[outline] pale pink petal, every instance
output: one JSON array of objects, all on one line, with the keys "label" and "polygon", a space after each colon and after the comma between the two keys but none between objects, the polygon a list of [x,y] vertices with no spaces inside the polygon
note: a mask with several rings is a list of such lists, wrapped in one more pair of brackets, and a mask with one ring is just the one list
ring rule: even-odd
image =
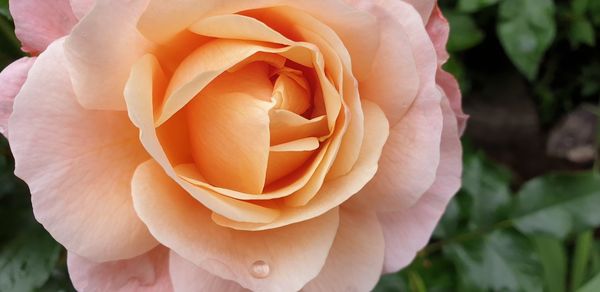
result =
[{"label": "pale pink petal", "polygon": [[[338,228],[339,216],[336,208],[319,217],[283,228],[264,231],[239,231],[217,225],[211,219],[211,211],[196,201],[164,173],[160,166],[152,160],[138,167],[132,183],[135,207],[139,215],[148,225],[152,233],[165,245],[189,261],[221,278],[234,281],[246,288],[256,291],[297,291],[317,275],[324,264]],[[253,264],[259,261],[265,261],[269,266],[269,273],[264,277],[253,276]]]},{"label": "pale pink petal", "polygon": [[69,252],[67,260],[69,275],[74,287],[80,292],[174,292],[169,275],[169,250],[163,246],[159,246],[142,255],[129,259],[100,263],[95,262]]},{"label": "pale pink petal", "polygon": [[28,73],[36,58],[24,57],[14,62],[5,68],[0,74],[0,83],[2,87],[0,91],[0,133],[8,137],[8,120],[13,110],[14,99],[20,90],[27,77]]},{"label": "pale pink petal", "polygon": [[385,245],[382,229],[375,213],[367,209],[355,209],[343,205],[340,209],[340,226],[333,245],[325,265],[318,276],[306,285],[303,290],[307,292],[314,291],[371,291],[378,281],[382,271]]},{"label": "pale pink petal", "polygon": [[363,194],[370,198],[378,207],[380,211],[400,210],[412,206],[432,184],[436,176],[435,171],[439,162],[439,151],[443,120],[440,104],[442,97],[435,82],[435,74],[437,69],[436,54],[433,46],[418,14],[411,6],[401,1],[391,1],[385,0],[383,5],[402,25],[407,33],[408,39],[411,44],[421,82],[418,96],[402,119],[391,128],[389,140],[386,144],[379,163],[379,171],[370,183],[362,190]]},{"label": "pale pink petal", "polygon": [[439,66],[436,77],[436,80],[438,84],[444,91],[457,118],[459,133],[463,134],[468,116],[462,111],[461,94],[459,85],[455,77],[442,69],[442,65],[448,60],[449,55],[446,49],[449,33],[449,24],[442,14],[440,8],[436,6],[427,25],[427,30],[433,42],[437,52],[438,58],[438,66]]},{"label": "pale pink petal", "polygon": [[55,239],[73,252],[91,259],[101,261],[122,259],[143,254],[158,244],[135,213],[132,202],[130,181],[137,164],[149,158],[137,138],[137,129],[133,126],[124,112],[87,111],[77,103],[70,82],[63,50],[63,40],[54,43],[40,55],[29,72],[28,78],[15,100],[14,111],[9,121],[10,142],[16,163],[15,173],[30,186],[34,214]]},{"label": "pale pink petal", "polygon": [[74,15],[79,19],[83,18],[88,13],[90,12],[94,5],[96,1],[97,0],[70,0],[70,2]]},{"label": "pale pink petal", "polygon": [[77,25],[65,42],[65,49],[74,90],[78,100],[84,108],[100,110],[126,110],[125,100],[123,96],[123,91],[132,65],[149,50],[150,45],[146,40],[137,30],[136,26],[139,16],[147,5],[148,0],[131,0],[127,1],[113,0],[99,1],[84,19]]},{"label": "pale pink petal", "polygon": [[43,1],[29,0],[15,0],[9,1],[10,11],[15,23],[15,32],[22,44],[24,51],[31,53],[39,53],[43,51],[55,40],[68,34],[77,22],[77,20],[71,9],[69,0],[47,0]]},{"label": "pale pink petal", "polygon": [[170,262],[169,268],[174,290],[178,292],[193,292],[204,291],[209,292],[213,291],[224,292],[249,292],[249,290],[245,289],[235,282],[220,278],[195,265],[177,254],[171,250],[169,264]]},{"label": "pale pink petal", "polygon": [[257,0],[253,1],[241,0],[205,0],[200,3],[196,0],[183,0],[179,1],[163,0],[151,0],[149,5],[140,22],[140,30],[149,38],[160,43],[166,42],[178,33],[184,30],[197,21],[207,16],[227,14],[254,9],[273,7],[290,7],[307,12],[332,28],[340,37],[352,55],[354,72],[359,79],[370,72],[372,61],[379,44],[379,36],[376,32],[377,24],[374,17],[362,11],[353,8],[342,1],[305,0],[301,1],[293,0]]},{"label": "pale pink petal", "polygon": [[433,9],[437,2],[437,0],[402,0],[412,5],[419,13],[421,15],[422,21],[425,25],[429,20],[429,18]]},{"label": "pale pink petal", "polygon": [[445,98],[443,102],[444,124],[441,146],[441,158],[435,182],[431,187],[415,205],[409,209],[397,212],[380,213],[379,218],[383,227],[386,249],[384,273],[394,272],[409,264],[413,259],[417,252],[427,244],[436,225],[443,213],[449,201],[458,190],[460,186],[462,169],[462,151],[454,113],[450,108],[448,102]]}]

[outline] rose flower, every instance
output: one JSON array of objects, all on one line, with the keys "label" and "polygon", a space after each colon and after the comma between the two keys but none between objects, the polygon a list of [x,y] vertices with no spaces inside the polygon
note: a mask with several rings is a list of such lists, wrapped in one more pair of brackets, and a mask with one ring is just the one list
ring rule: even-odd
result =
[{"label": "rose flower", "polygon": [[428,240],[445,207],[461,183],[461,146],[459,140],[465,121],[456,80],[440,68],[449,56],[444,50],[449,28],[434,0],[252,0],[12,0],[9,4],[24,51],[31,54],[6,68],[0,76],[0,124],[11,145],[16,163],[15,173],[30,186],[35,217],[67,249],[70,277],[79,291],[366,291],[374,287],[382,273],[394,272],[407,265]]}]

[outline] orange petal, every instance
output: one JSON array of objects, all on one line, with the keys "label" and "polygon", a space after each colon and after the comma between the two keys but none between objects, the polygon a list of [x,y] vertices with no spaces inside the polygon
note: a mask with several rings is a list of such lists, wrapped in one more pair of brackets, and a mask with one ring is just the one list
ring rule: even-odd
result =
[{"label": "orange petal", "polygon": [[[336,208],[314,219],[280,229],[258,232],[243,232],[216,225],[211,219],[211,211],[194,200],[172,180],[168,178],[156,164],[144,164],[137,170],[133,180],[133,196],[136,209],[139,215],[159,241],[187,260],[221,278],[234,281],[246,288],[256,291],[297,291],[318,274],[324,263],[335,236],[338,226],[338,213]],[[269,272],[264,276],[253,276],[252,272],[253,264],[261,260],[269,265]]]},{"label": "orange petal", "polygon": [[176,174],[159,141],[155,130],[152,99],[154,95],[162,96],[162,92],[156,92],[152,84],[160,83],[160,79],[165,78],[156,59],[151,55],[147,55],[138,61],[133,68],[125,92],[130,117],[132,121],[140,130],[140,138],[145,148],[155,160],[146,163],[148,168],[152,168],[153,174],[156,175],[165,173],[197,200],[212,210],[226,217],[243,222],[270,222],[278,216],[278,210],[263,207],[250,203],[237,200],[218,194],[213,191],[200,188],[182,179]]},{"label": "orange petal", "polygon": [[169,268],[174,289],[174,291],[181,292],[215,291],[222,292],[251,292],[248,290],[243,288],[237,283],[233,281],[223,279],[214,275],[207,271],[195,265],[186,259],[183,258],[176,253],[171,251],[169,258]]}]

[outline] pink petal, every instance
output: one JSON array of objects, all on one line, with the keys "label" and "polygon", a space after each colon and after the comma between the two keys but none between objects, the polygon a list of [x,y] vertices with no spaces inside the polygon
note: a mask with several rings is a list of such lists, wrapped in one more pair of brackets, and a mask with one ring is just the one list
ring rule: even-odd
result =
[{"label": "pink petal", "polygon": [[432,184],[436,176],[435,171],[439,162],[439,149],[443,123],[442,111],[440,107],[441,95],[435,83],[435,74],[437,67],[435,50],[418,14],[411,6],[401,1],[383,1],[382,7],[386,8],[402,25],[407,33],[408,39],[412,46],[421,83],[418,95],[411,107],[401,120],[391,128],[390,136],[384,148],[379,164],[379,170],[373,179],[362,191],[377,207],[381,211],[387,211],[398,210],[412,206]]},{"label": "pink petal", "polygon": [[169,267],[174,289],[178,292],[216,291],[221,292],[248,292],[249,290],[243,288],[235,282],[227,280],[217,277],[197,266],[173,252],[170,252],[170,265]]},{"label": "pink petal", "polygon": [[385,262],[384,273],[394,272],[407,265],[412,261],[417,252],[426,245],[437,223],[441,217],[449,201],[458,190],[460,186],[462,169],[462,150],[454,114],[450,108],[448,102],[445,98],[442,104],[444,116],[444,128],[442,136],[440,165],[437,169],[437,176],[433,185],[415,205],[409,209],[397,212],[380,213],[379,218],[383,227],[386,248],[385,253]]},{"label": "pink petal", "polygon": [[361,209],[353,209],[344,204],[340,211],[340,226],[333,245],[325,265],[318,276],[306,285],[303,290],[307,292],[312,291],[371,291],[379,280],[383,264],[384,252],[384,239],[380,224],[375,213]]},{"label": "pink petal", "polygon": [[24,82],[31,67],[34,63],[36,58],[24,57],[14,62],[5,68],[0,74],[0,84],[2,84],[2,89],[0,92],[0,133],[8,137],[8,120],[13,110],[14,97],[19,93]]},{"label": "pink petal", "polygon": [[126,110],[126,106],[123,91],[132,66],[148,49],[150,45],[143,36],[139,34],[136,27],[139,16],[147,5],[148,0],[135,0],[129,1],[110,0],[99,2],[75,28],[65,42],[65,49],[74,90],[78,100],[84,108],[100,110]]},{"label": "pink petal", "polygon": [[432,11],[437,2],[437,0],[402,0],[412,5],[419,13],[420,14],[423,21],[423,23],[427,23],[431,14]]},{"label": "pink petal", "polygon": [[97,0],[70,0],[70,2],[74,15],[79,19],[83,18],[88,13],[90,12],[94,5],[96,1]]},{"label": "pink petal", "polygon": [[[215,224],[211,219],[211,211],[203,206],[165,174],[162,168],[155,162],[151,160],[138,167],[132,183],[135,207],[142,220],[147,223],[152,233],[165,245],[189,261],[221,278],[234,281],[246,288],[256,291],[297,291],[317,275],[323,266],[336,234],[339,220],[337,208],[317,218],[288,226],[284,228],[252,232],[235,230]],[[252,274],[253,263],[264,260],[269,266],[269,274],[265,277],[257,277]]]},{"label": "pink petal", "polygon": [[69,274],[72,282],[77,291],[84,292],[164,292],[173,291],[169,274],[169,250],[160,246],[144,254],[134,258],[116,261],[100,263],[94,262],[70,252],[67,259]]},{"label": "pink petal", "polygon": [[149,158],[139,142],[137,129],[132,125],[125,112],[86,111],[77,103],[70,82],[63,50],[63,40],[55,42],[39,56],[29,73],[28,79],[15,99],[14,111],[9,121],[10,142],[16,162],[15,173],[29,185],[32,195],[32,201],[35,217],[57,240],[71,251],[91,259],[101,261],[123,259],[143,254],[158,244],[135,213],[132,202],[130,181],[134,170],[140,162]]},{"label": "pink petal", "polygon": [[449,33],[449,24],[442,14],[440,7],[436,6],[427,25],[427,30],[434,44],[438,57],[438,63],[439,67],[437,72],[436,79],[437,83],[444,91],[457,118],[459,131],[462,135],[464,131],[468,117],[462,110],[460,89],[457,81],[453,76],[442,69],[441,66],[448,60],[449,55],[446,49]]},{"label": "pink petal", "polygon": [[77,20],[71,9],[69,0],[47,0],[43,1],[29,0],[15,0],[9,1],[10,11],[15,23],[15,32],[17,36],[22,43],[24,51],[31,53],[39,53],[45,50],[47,46],[55,40],[68,34],[77,22]]}]

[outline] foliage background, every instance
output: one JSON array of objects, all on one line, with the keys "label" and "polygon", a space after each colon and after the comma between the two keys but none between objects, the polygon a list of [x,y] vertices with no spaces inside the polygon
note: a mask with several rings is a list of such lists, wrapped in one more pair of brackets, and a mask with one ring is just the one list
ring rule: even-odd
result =
[{"label": "foliage background", "polygon": [[[471,118],[463,143],[465,147],[463,188],[451,202],[429,245],[418,254],[413,264],[397,274],[384,276],[375,291],[559,291],[600,292],[600,163],[598,159],[598,122],[600,89],[600,0],[439,0],[451,24],[451,36],[448,48],[453,56],[445,68],[458,76],[464,95],[464,108]],[[66,270],[64,249],[51,238],[33,218],[27,186],[13,175],[14,163],[6,140],[0,137],[0,291],[73,291]],[[22,56],[7,7],[7,0],[0,0],[0,69]]]}]

